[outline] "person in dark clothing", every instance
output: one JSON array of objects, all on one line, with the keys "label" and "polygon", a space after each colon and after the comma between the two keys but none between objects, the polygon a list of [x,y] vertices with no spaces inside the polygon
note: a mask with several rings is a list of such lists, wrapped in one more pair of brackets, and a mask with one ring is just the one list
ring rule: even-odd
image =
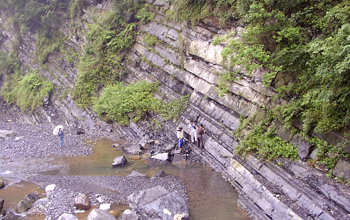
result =
[{"label": "person in dark clothing", "polygon": [[202,137],[206,132],[206,131],[203,126],[203,125],[202,123],[199,127],[198,126],[196,130],[197,134],[197,142],[198,146],[202,152],[203,146],[203,137]]},{"label": "person in dark clothing", "polygon": [[64,133],[62,129],[63,128],[59,128],[58,134],[59,140],[59,146],[62,147],[64,143]]}]

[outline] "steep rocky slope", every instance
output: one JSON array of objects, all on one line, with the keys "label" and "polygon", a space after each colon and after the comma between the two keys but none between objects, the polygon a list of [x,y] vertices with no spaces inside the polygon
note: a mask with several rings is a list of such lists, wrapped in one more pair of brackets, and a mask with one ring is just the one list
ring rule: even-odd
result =
[{"label": "steep rocky slope", "polygon": [[[176,140],[176,126],[186,127],[191,118],[199,124],[203,124],[207,131],[204,139],[205,149],[200,159],[222,174],[240,193],[240,204],[254,219],[350,219],[350,190],[348,186],[336,183],[326,178],[325,173],[310,167],[304,161],[292,162],[285,160],[271,162],[262,162],[254,156],[243,158],[235,154],[235,148],[239,143],[239,139],[233,135],[240,125],[240,117],[256,116],[255,120],[264,117],[262,109],[278,105],[272,98],[275,94],[272,88],[263,87],[262,73],[257,71],[252,75],[244,75],[229,86],[229,94],[222,97],[218,95],[217,89],[220,81],[219,73],[223,71],[221,52],[224,45],[215,45],[211,43],[215,36],[222,36],[234,30],[238,38],[243,28],[235,24],[229,24],[219,30],[216,19],[206,20],[194,27],[184,23],[174,23],[167,20],[162,10],[155,10],[156,15],[153,21],[140,26],[141,32],[123,64],[130,72],[126,79],[127,83],[144,79],[151,81],[160,81],[158,97],[165,93],[168,98],[189,95],[188,106],[178,120],[165,122],[162,127],[157,129],[144,122],[134,123],[122,127],[116,124],[108,124],[99,120],[91,110],[77,107],[69,94],[60,98],[60,93],[73,87],[77,77],[77,65],[66,62],[61,53],[51,54],[43,68],[35,62],[34,54],[36,49],[34,33],[27,33],[21,41],[19,57],[21,61],[32,68],[39,69],[42,74],[54,83],[57,91],[45,104],[45,106],[29,115],[23,114],[15,106],[9,107],[2,102],[0,108],[2,122],[8,119],[33,123],[63,123],[74,129],[106,129],[144,142],[144,140],[160,137],[161,145],[165,147]],[[79,53],[85,37],[71,31],[67,20],[67,25],[62,26],[62,30],[69,38],[69,47]],[[14,38],[10,28],[2,28],[1,49],[8,51]],[[150,0],[146,2],[155,5],[154,9],[166,9],[171,6],[167,0]],[[153,46],[147,45],[143,39],[146,34],[156,36],[158,40]],[[282,127],[276,133],[285,139],[292,140],[291,136]],[[110,2],[103,1],[95,6],[101,10],[110,7]],[[1,12],[0,17],[2,22],[7,21],[7,13]],[[191,146],[195,154],[200,153],[196,146]],[[90,14],[84,13],[83,19],[88,20]]]}]

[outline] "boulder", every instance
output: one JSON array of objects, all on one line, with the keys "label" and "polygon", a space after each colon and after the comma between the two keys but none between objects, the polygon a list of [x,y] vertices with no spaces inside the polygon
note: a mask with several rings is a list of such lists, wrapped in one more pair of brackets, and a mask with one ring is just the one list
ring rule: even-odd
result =
[{"label": "boulder", "polygon": [[139,218],[139,217],[136,213],[135,211],[128,209],[127,209],[123,212],[122,217],[122,219],[127,220],[138,220]]},{"label": "boulder", "polygon": [[0,189],[4,188],[5,184],[5,181],[2,179],[0,179]]},{"label": "boulder", "polygon": [[118,156],[120,157],[116,157],[113,161],[113,162],[112,166],[115,167],[122,167],[126,165],[128,161],[127,160],[124,156]]},{"label": "boulder", "polygon": [[346,179],[350,180],[350,162],[345,160],[346,159],[340,158],[337,163],[335,168],[333,172],[334,175],[342,177]]},{"label": "boulder", "polygon": [[171,192],[159,185],[152,188],[147,189],[136,192],[128,196],[129,205],[131,209],[135,210],[139,213],[146,216],[151,219],[155,219],[172,220],[177,216],[183,216],[183,218],[189,218],[189,211],[185,200],[179,193],[175,191]]},{"label": "boulder", "polygon": [[72,214],[63,213],[57,220],[78,220],[78,218]]},{"label": "boulder", "polygon": [[16,132],[15,132],[12,130],[0,130],[0,138],[4,138],[16,136]]},{"label": "boulder", "polygon": [[305,162],[308,158],[312,150],[312,145],[309,143],[303,140],[299,137],[297,137],[297,136],[293,138],[292,143],[294,147],[297,147],[298,155],[301,160]]},{"label": "boulder", "polygon": [[123,152],[128,153],[126,154],[138,155],[142,153],[141,146],[138,144],[126,144],[128,145],[124,145],[123,148]]},{"label": "boulder", "polygon": [[40,195],[39,197],[38,193],[34,192],[27,195],[24,199],[19,202],[16,208],[16,212],[19,213],[23,213],[28,211],[36,201],[40,199]]},{"label": "boulder", "polygon": [[87,218],[87,220],[116,220],[116,218],[111,214],[107,211],[99,209],[93,209],[89,214]]},{"label": "boulder", "polygon": [[90,203],[89,199],[86,194],[80,193],[74,198],[74,207],[75,205],[76,209],[81,210],[86,210],[90,209]]}]

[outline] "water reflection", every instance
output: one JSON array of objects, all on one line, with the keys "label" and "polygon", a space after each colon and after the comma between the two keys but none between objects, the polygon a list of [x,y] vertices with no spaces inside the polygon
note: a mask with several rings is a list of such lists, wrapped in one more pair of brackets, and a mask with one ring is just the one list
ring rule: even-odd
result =
[{"label": "water reflection", "polygon": [[[201,220],[205,219],[214,220],[216,219],[221,220],[244,220],[249,219],[244,212],[239,209],[237,205],[238,194],[229,183],[224,180],[219,173],[213,171],[209,168],[200,164],[189,164],[178,166],[171,165],[147,166],[147,161],[146,159],[129,155],[124,155],[122,151],[111,147],[116,142],[108,139],[89,140],[88,143],[93,145],[94,149],[94,155],[87,157],[88,156],[66,157],[56,158],[55,163],[68,166],[53,173],[52,171],[48,174],[67,175],[115,175],[124,176],[128,175],[133,171],[145,174],[150,177],[163,170],[167,174],[173,175],[179,177],[184,183],[189,197],[188,204],[190,211],[190,220]],[[112,168],[113,158],[123,155],[128,159],[128,166],[121,168]],[[120,145],[124,143],[123,140],[119,140]]]}]

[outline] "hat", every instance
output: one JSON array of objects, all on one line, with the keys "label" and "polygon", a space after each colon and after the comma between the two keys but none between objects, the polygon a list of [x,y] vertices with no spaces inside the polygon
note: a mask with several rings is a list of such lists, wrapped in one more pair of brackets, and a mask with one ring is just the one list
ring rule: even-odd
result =
[{"label": "hat", "polygon": [[182,127],[178,127],[177,130],[178,131],[182,130]]}]

